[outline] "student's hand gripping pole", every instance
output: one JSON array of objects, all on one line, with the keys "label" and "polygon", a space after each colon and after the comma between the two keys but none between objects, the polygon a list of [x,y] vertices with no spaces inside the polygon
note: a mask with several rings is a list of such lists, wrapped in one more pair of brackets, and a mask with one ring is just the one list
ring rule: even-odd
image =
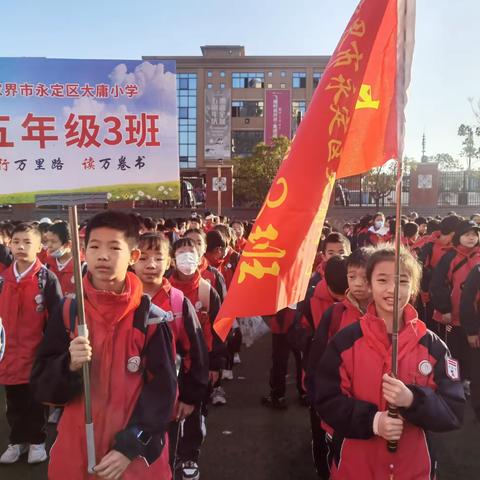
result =
[{"label": "student's hand gripping pole", "polygon": [[[75,281],[78,321],[78,334],[88,339],[88,330],[85,319],[84,299],[80,255],[78,228],[78,217],[76,205],[69,206],[69,220],[72,239],[72,248],[74,267],[74,277]],[[87,463],[88,473],[95,474],[94,468],[96,464],[96,458],[94,432],[90,388],[90,374],[89,363],[84,363],[82,368],[85,411],[85,422],[87,450]]]},{"label": "student's hand gripping pole", "polygon": [[[390,453],[394,453],[397,451],[398,447],[398,441],[396,440],[389,440],[391,441],[387,441],[387,449]],[[397,408],[391,405],[388,405],[388,416],[391,418],[399,418],[399,413]]]}]

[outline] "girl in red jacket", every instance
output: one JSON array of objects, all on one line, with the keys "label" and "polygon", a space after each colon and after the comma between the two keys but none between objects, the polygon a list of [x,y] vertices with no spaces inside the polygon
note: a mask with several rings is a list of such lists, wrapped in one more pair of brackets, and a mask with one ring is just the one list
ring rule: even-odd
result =
[{"label": "girl in red jacket", "polygon": [[[403,249],[399,252],[401,265],[399,303],[401,323],[398,342],[398,379],[391,377],[391,341],[394,305],[395,265],[395,250],[391,247],[381,247],[373,254],[367,265],[367,277],[372,289],[373,302],[359,321],[345,328],[332,338],[312,379],[309,392],[320,416],[333,430],[332,440],[333,454],[331,479],[379,479],[392,478],[396,480],[429,479],[435,478],[436,463],[429,446],[428,431],[444,432],[458,428],[462,422],[465,399],[459,373],[458,362],[452,359],[445,344],[417,318],[417,313],[409,303],[418,291],[421,272],[420,267],[411,255]],[[389,404],[400,409],[400,418],[389,418],[387,408]],[[389,453],[386,441],[398,441],[397,453]]]}]

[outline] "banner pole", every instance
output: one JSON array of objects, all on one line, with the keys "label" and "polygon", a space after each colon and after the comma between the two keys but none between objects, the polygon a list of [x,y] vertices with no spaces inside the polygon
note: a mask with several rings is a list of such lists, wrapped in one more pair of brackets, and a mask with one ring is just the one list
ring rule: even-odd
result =
[{"label": "banner pole", "polygon": [[[74,274],[76,295],[78,322],[78,335],[88,338],[88,330],[85,318],[85,314],[83,284],[80,254],[78,226],[78,214],[76,205],[71,205],[68,208],[72,242],[72,250],[74,266]],[[94,435],[94,429],[92,413],[90,377],[90,372],[89,363],[84,363],[82,369],[85,412],[85,422],[87,451],[88,473],[94,474],[94,468],[96,464],[96,457]]]},{"label": "banner pole", "polygon": [[[398,339],[401,321],[399,308],[400,294],[400,251],[402,247],[401,239],[402,235],[401,222],[403,204],[402,199],[404,159],[405,114],[406,92],[410,79],[411,54],[413,50],[413,40],[409,35],[413,29],[411,24],[415,9],[415,0],[398,0],[397,10],[401,27],[397,38],[401,48],[397,55],[398,62],[397,81],[397,129],[398,151],[397,166],[396,195],[395,246],[394,303],[392,333],[392,356],[391,360],[392,368],[391,374],[396,379],[398,375]],[[388,404],[388,413],[390,417],[399,418],[399,412],[397,407]],[[398,448],[398,441],[388,441],[387,446],[388,452],[395,453]],[[393,464],[390,478],[394,479]]]}]

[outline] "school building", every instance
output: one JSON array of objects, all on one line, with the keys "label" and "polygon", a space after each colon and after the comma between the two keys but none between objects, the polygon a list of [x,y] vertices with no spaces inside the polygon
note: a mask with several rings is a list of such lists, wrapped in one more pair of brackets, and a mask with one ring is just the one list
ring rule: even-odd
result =
[{"label": "school building", "polygon": [[232,45],[201,46],[202,55],[173,57],[160,55],[143,57],[144,60],[175,60],[177,67],[177,81],[179,156],[182,179],[188,180],[196,189],[204,188],[207,207],[215,208],[217,204],[217,188],[223,189],[221,201],[225,208],[231,207],[233,202],[232,177],[232,156],[247,156],[258,142],[267,141],[274,136],[284,135],[291,138],[298,127],[329,60],[330,56],[247,56],[243,46]]}]

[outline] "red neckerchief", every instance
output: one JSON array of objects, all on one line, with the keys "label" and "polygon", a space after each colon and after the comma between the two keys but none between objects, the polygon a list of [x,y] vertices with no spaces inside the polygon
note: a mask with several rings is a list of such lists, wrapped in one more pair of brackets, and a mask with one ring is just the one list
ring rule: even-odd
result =
[{"label": "red neckerchief", "polygon": [[[391,343],[384,320],[377,316],[375,304],[371,303],[367,308],[367,312],[364,316],[360,318],[360,325],[365,339],[370,348],[375,351],[381,356],[389,371],[391,370]],[[403,326],[400,327],[398,345],[399,346],[398,357],[399,361],[415,347],[420,339],[424,336],[427,330],[426,326],[422,321],[418,319],[416,310],[408,303],[403,310]]]},{"label": "red neckerchief", "polygon": [[221,269],[226,258],[218,259],[213,258],[211,254],[207,253],[206,252],[205,257],[210,265],[213,267],[218,269],[219,270]]},{"label": "red neckerchief", "polygon": [[207,259],[203,256],[200,261],[200,263],[198,269],[201,275],[209,267],[209,263]]},{"label": "red neckerchief", "polygon": [[[110,291],[98,290],[93,286],[90,275],[86,275],[83,280],[85,299],[85,311],[93,354],[91,365],[91,380],[93,413],[95,422],[95,438],[100,457],[106,454],[111,447],[112,441],[116,433],[125,428],[138,398],[143,381],[141,375],[131,375],[126,372],[126,362],[133,355],[139,355],[143,346],[143,338],[138,338],[133,323],[134,313],[140,304],[143,293],[143,284],[132,272],[127,272],[123,293],[117,294]],[[78,411],[74,416],[79,415],[76,421],[82,422],[82,414]],[[110,414],[104,413],[110,409]]]},{"label": "red neckerchief", "polygon": [[466,247],[462,245],[458,245],[452,248],[460,255],[464,257],[470,258],[476,255],[480,254],[480,248],[479,246],[471,247]]},{"label": "red neckerchief", "polygon": [[241,237],[237,239],[235,243],[235,249],[239,254],[244,249],[247,243],[247,240],[243,237]]},{"label": "red neckerchief", "polygon": [[197,270],[193,278],[186,281],[182,281],[178,278],[176,270],[170,278],[170,282],[173,287],[178,289],[182,291],[186,297],[190,299],[193,298],[195,292],[198,290],[200,282],[201,276],[200,272]]}]

